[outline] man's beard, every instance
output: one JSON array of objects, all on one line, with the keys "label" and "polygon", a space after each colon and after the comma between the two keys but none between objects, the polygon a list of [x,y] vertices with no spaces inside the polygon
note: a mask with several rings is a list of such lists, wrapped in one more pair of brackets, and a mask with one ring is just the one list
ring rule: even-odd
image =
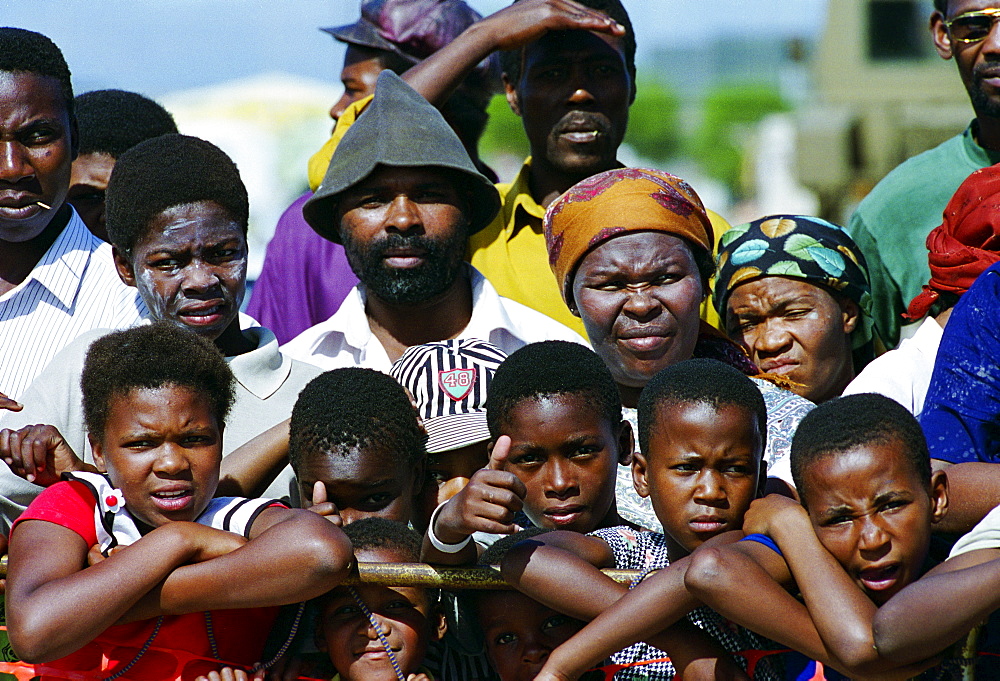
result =
[{"label": "man's beard", "polygon": [[[382,239],[367,245],[357,243],[345,229],[342,239],[348,261],[354,273],[373,295],[386,302],[393,304],[414,304],[426,302],[445,292],[454,282],[461,272],[466,244],[464,239],[455,238],[445,241],[439,241],[420,236],[409,236],[393,233]],[[386,252],[390,249],[415,248],[423,251],[424,262],[413,268],[393,268],[386,263]]]}]

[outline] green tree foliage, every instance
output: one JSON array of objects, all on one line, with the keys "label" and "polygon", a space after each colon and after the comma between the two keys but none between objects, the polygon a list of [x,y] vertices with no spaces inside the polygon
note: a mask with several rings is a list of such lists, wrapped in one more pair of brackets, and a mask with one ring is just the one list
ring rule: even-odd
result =
[{"label": "green tree foliage", "polygon": [[772,113],[788,111],[790,107],[773,85],[756,83],[717,86],[708,91],[703,104],[702,124],[691,143],[691,154],[699,163],[708,175],[725,183],[736,193],[740,192],[740,182],[744,161],[745,146],[741,143],[740,136],[746,134],[755,123]]},{"label": "green tree foliage", "polygon": [[681,148],[681,135],[679,123],[680,100],[674,91],[666,84],[654,78],[640,75],[637,80],[637,97],[630,110],[629,117],[629,124],[625,140],[640,156],[655,161],[664,161],[678,154]]},{"label": "green tree foliage", "polygon": [[501,155],[511,155],[518,158],[526,157],[530,151],[520,118],[511,111],[505,97],[501,94],[493,97],[488,108],[489,120],[479,145],[480,156],[487,159]]}]

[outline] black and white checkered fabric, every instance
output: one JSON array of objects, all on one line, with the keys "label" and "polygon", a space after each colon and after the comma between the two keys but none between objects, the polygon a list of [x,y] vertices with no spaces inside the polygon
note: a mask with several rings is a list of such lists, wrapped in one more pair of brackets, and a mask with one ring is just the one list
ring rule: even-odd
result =
[{"label": "black and white checkered fabric", "polygon": [[[627,525],[597,530],[589,534],[605,541],[615,554],[616,568],[645,571],[663,568],[669,565],[668,550],[663,534],[649,531],[636,531]],[[732,654],[748,650],[773,650],[781,647],[772,642],[730,622],[708,608],[699,608],[687,615],[689,620],[708,634],[726,650]],[[673,679],[675,672],[671,662],[659,662],[621,670],[615,676],[616,681],[656,681]],[[617,664],[626,664],[666,657],[668,653],[640,641],[612,656],[612,661]],[[776,667],[782,663],[773,657],[766,657],[758,663],[753,677],[755,681],[779,681],[783,676]],[[745,669],[746,665],[742,656],[733,656]]]}]

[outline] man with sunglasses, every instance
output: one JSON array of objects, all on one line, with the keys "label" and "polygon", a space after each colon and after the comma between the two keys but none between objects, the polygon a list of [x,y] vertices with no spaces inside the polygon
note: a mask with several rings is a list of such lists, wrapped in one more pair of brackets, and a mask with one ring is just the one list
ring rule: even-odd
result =
[{"label": "man with sunglasses", "polygon": [[894,347],[900,340],[901,313],[930,277],[925,241],[929,232],[940,223],[944,207],[962,182],[974,171],[1000,162],[1000,30],[996,27],[1000,14],[1000,0],[935,0],[929,27],[937,52],[944,59],[954,59],[977,116],[964,132],[936,147],[904,162],[885,177],[859,205],[847,228],[866,257],[870,270],[876,327],[887,347]]}]

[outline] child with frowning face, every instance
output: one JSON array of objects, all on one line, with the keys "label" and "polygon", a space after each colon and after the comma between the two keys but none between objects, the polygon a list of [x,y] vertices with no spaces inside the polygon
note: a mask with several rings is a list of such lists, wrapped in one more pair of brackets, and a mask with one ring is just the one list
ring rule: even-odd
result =
[{"label": "child with frowning face", "polygon": [[[396,666],[408,681],[429,681],[429,674],[421,669],[429,644],[442,638],[447,627],[443,613],[437,607],[437,590],[418,587],[362,585],[355,587],[340,586],[321,598],[316,645],[327,654],[337,673],[336,681],[397,681]],[[403,524],[381,518],[369,517],[348,525],[344,531],[353,544],[358,562],[405,563],[419,561],[420,535]]]},{"label": "child with frowning face", "polygon": [[[233,401],[233,374],[212,343],[164,321],[103,336],[90,346],[82,375],[83,407],[98,472],[80,471],[44,490],[12,528],[7,598],[12,608],[8,624],[11,642],[21,659],[75,672],[130,673],[123,678],[163,679],[176,677],[164,654],[147,651],[155,636],[157,647],[195,657],[183,670],[191,677],[217,666],[214,657],[249,666],[258,661],[277,606],[313,597],[339,583],[350,564],[350,546],[342,532],[313,514],[289,509],[274,501],[215,497],[222,454],[223,423]],[[247,581],[237,590],[226,588],[235,573]]]},{"label": "child with frowning face", "polygon": [[[600,656],[602,648],[641,637],[644,632],[666,625],[700,602],[730,618],[849,675],[891,674],[905,679],[926,668],[931,662],[911,657],[909,667],[881,656],[873,641],[872,624],[877,608],[922,574],[933,524],[941,519],[947,506],[947,482],[942,472],[932,473],[923,435],[916,420],[899,404],[880,395],[864,394],[835,399],[818,407],[801,422],[792,444],[792,469],[803,504],[773,494],[752,504],[745,518],[746,539],[736,544],[705,546],[688,560],[652,577],[605,613],[552,658],[552,664],[538,678],[573,678],[587,661],[572,658],[582,650],[585,658]],[[801,591],[804,605],[787,592],[792,588]],[[651,615],[650,602],[665,605]],[[605,632],[615,633],[589,649]]]},{"label": "child with frowning face", "polygon": [[[593,619],[625,593],[626,589],[600,574],[596,568],[610,567],[646,571],[661,569],[682,559],[710,539],[742,526],[744,514],[761,491],[766,474],[763,458],[766,408],[757,386],[739,371],[712,359],[683,361],[658,373],[641,393],[638,409],[640,450],[634,456],[633,472],[636,492],[649,497],[665,532],[638,531],[626,526],[596,530],[585,536],[557,533],[524,543],[508,555],[503,564],[504,576],[522,591],[566,613],[586,620]],[[608,650],[616,664],[627,664],[671,657],[674,662],[659,662],[637,668],[635,672],[659,679],[671,679],[676,665],[690,673],[686,665],[701,657],[720,659],[723,664],[735,666],[724,654],[768,645],[745,630],[734,629],[713,612],[701,609],[690,618],[705,634],[683,626],[652,636],[666,627],[645,631],[641,642],[620,651]],[[554,576],[568,572],[585,580],[587,597],[581,597],[580,581],[574,579],[572,590]],[[755,678],[773,678],[774,672],[766,662],[758,666]]]},{"label": "child with frowning face", "polygon": [[629,463],[632,446],[631,426],[622,419],[620,399],[613,379],[601,360],[589,348],[558,340],[527,345],[509,356],[493,376],[487,406],[487,421],[493,442],[488,466],[474,474],[468,485],[435,512],[424,543],[424,558],[434,563],[474,563],[477,552],[471,537],[477,533],[508,534],[524,524],[583,532],[621,524],[615,501],[616,467]]}]

